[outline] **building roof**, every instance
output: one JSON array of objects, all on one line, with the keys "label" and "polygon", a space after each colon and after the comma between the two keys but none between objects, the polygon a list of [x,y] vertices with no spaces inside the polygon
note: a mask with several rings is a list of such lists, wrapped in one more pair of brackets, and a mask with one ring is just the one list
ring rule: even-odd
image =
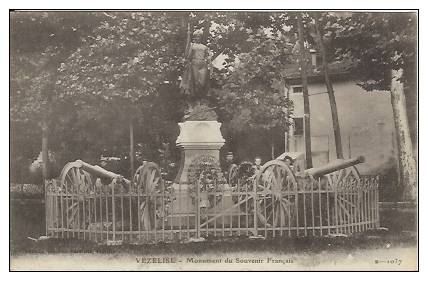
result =
[{"label": "building roof", "polygon": [[[333,82],[336,81],[348,80],[352,77],[351,70],[353,66],[352,62],[343,60],[345,61],[338,61],[328,64],[328,69],[330,78]],[[283,73],[285,78],[290,85],[301,84],[300,66],[299,63],[294,63],[289,65]],[[317,65],[316,67],[311,66],[308,70],[308,82],[313,83],[324,82],[324,77],[321,66]]]}]

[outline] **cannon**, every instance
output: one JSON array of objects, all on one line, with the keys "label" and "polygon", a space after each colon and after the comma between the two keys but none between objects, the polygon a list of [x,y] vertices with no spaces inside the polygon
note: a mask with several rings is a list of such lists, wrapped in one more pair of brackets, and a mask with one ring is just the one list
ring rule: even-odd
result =
[{"label": "cannon", "polygon": [[338,215],[345,221],[349,221],[353,218],[352,214],[358,212],[362,203],[361,192],[356,191],[355,189],[359,189],[358,185],[361,181],[361,177],[359,172],[355,165],[363,163],[365,159],[362,155],[358,157],[349,159],[338,159],[320,167],[305,170],[300,180],[302,181],[308,178],[313,183],[306,183],[305,185],[315,188],[330,189],[344,188],[348,191],[337,191],[335,194],[335,199],[330,202],[337,204],[338,210]]},{"label": "cannon", "polygon": [[[129,189],[131,182],[123,176],[107,170],[97,165],[92,165],[81,160],[75,160],[77,161],[67,163],[62,170],[59,178],[60,186],[63,196],[63,203],[62,214],[57,214],[66,219],[65,223],[72,228],[79,228],[84,216],[89,217],[94,215],[95,199],[97,192],[101,193],[105,187],[110,189],[111,186],[115,187],[116,191],[119,190]],[[87,201],[86,210],[83,206],[85,198],[91,200],[92,202]]]},{"label": "cannon", "polygon": [[[67,224],[71,227],[77,227],[82,215],[81,211],[84,198],[95,199],[95,194],[108,191],[113,187],[115,191],[125,193],[130,191],[131,185],[140,196],[145,198],[139,203],[140,215],[139,219],[143,226],[143,229],[150,229],[155,219],[159,219],[152,209],[151,205],[156,202],[156,193],[161,193],[163,185],[160,169],[155,163],[150,162],[146,162],[136,170],[132,182],[121,175],[107,170],[97,165],[92,165],[81,160],[67,163],[62,170],[60,176],[60,186],[63,192],[67,207],[65,207],[63,216],[68,218]],[[91,207],[86,207],[86,217],[93,215]],[[101,199],[99,195],[97,199]]]},{"label": "cannon", "polygon": [[303,172],[303,176],[309,176],[315,179],[334,172],[351,167],[364,162],[364,160],[365,160],[363,156],[359,156],[359,157],[348,159],[338,159],[320,167],[308,169]]},{"label": "cannon", "polygon": [[[240,191],[236,188],[236,184],[253,186],[248,189],[252,191],[256,188],[258,195],[254,196],[257,206],[257,216],[262,225],[270,226],[290,225],[294,223],[297,216],[296,211],[296,199],[294,195],[285,195],[281,193],[291,193],[298,190],[309,191],[320,186],[317,180],[334,188],[340,181],[355,181],[360,177],[355,165],[364,162],[364,157],[361,156],[356,158],[341,160],[336,160],[320,167],[308,169],[302,171],[302,165],[295,163],[290,164],[286,162],[283,156],[287,157],[286,153],[276,159],[265,163],[255,175],[251,176],[239,174],[239,168],[236,164],[231,166],[229,172],[229,183],[234,191]],[[248,196],[237,196],[238,199],[237,204],[251,206],[245,211],[253,211],[252,203],[248,203],[243,200],[249,200]],[[341,207],[345,204],[352,204],[347,197],[339,193],[337,197],[339,205]],[[300,155],[298,160],[302,160]]]},{"label": "cannon", "polygon": [[[238,194],[233,196],[233,201],[240,209],[244,213],[254,212],[254,203],[257,204],[256,214],[259,220],[263,225],[270,226],[286,225],[289,222],[285,221],[292,216],[287,213],[291,202],[289,198],[278,194],[284,191],[296,189],[297,185],[296,176],[292,169],[287,163],[280,159],[276,159],[266,163],[258,169],[249,162],[244,162],[239,165],[232,164],[229,169],[228,182],[232,191],[239,193],[243,191],[242,195]],[[249,190],[253,195],[245,195]]]},{"label": "cannon", "polygon": [[[360,177],[359,173],[355,166],[356,165],[364,162],[364,157],[360,156],[355,158],[342,160],[336,160],[323,166],[304,170],[303,172],[296,170],[295,165],[291,166],[283,161],[279,159],[267,162],[261,169],[256,178],[257,190],[260,194],[257,198],[258,209],[262,209],[265,211],[257,211],[257,216],[260,222],[268,227],[272,226],[289,225],[294,224],[298,214],[296,212],[296,197],[293,195],[284,195],[281,193],[292,193],[295,191],[310,191],[319,187],[326,188],[317,182],[326,183],[332,188],[336,187],[341,182],[356,182]],[[338,206],[343,209],[358,208],[354,200],[343,193],[337,193],[337,200]]]},{"label": "cannon", "polygon": [[257,209],[256,213],[259,220],[262,224],[269,227],[273,226],[288,225],[294,218],[294,207],[292,207],[295,198],[281,194],[285,191],[289,192],[297,189],[297,180],[296,175],[292,168],[285,162],[281,160],[275,159],[264,164],[258,173],[255,178],[255,185],[257,185],[257,192],[260,194],[256,196]]},{"label": "cannon", "polygon": [[121,175],[111,172],[97,165],[92,165],[81,160],[76,160],[76,161],[67,163],[62,170],[60,176],[60,181],[62,185],[68,188],[68,190],[75,190],[76,192],[80,192],[86,189],[91,186],[95,183],[97,178],[100,178],[103,184],[110,184],[114,180],[115,180],[124,184],[129,185],[130,181],[125,178]]}]

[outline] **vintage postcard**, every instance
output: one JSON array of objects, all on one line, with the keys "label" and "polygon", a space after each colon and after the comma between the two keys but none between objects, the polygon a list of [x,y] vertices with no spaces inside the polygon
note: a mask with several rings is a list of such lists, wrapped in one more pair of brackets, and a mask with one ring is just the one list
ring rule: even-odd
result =
[{"label": "vintage postcard", "polygon": [[134,11],[10,10],[10,195],[10,271],[398,271],[418,271],[418,10],[399,11],[287,10],[138,10]]}]

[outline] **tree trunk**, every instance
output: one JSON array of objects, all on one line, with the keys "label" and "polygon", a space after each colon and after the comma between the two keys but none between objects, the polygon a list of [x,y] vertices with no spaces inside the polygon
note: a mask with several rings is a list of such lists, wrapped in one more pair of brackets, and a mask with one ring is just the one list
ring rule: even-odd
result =
[{"label": "tree trunk", "polygon": [[410,134],[407,114],[406,109],[406,100],[403,83],[401,79],[403,75],[403,69],[391,70],[391,100],[393,112],[393,115],[398,143],[398,158],[403,191],[402,198],[406,200],[417,200],[417,175],[416,162],[413,155],[413,149]]},{"label": "tree trunk", "polygon": [[46,121],[47,120],[43,120],[41,124],[42,132],[42,172],[43,178],[44,180],[48,179],[48,132],[48,125]]},{"label": "tree trunk", "polygon": [[131,180],[132,180],[134,173],[134,164],[135,164],[134,160],[135,156],[134,143],[134,129],[132,119],[129,124],[130,143],[130,150],[129,154],[130,158],[130,176]]},{"label": "tree trunk", "polygon": [[323,39],[319,29],[318,17],[315,15],[315,28],[317,36],[317,40],[321,55],[322,61],[322,67],[324,75],[326,88],[328,93],[330,104],[332,120],[335,142],[336,151],[336,155],[338,159],[344,159],[343,150],[339,122],[336,102],[332,83],[329,76],[327,62],[326,54],[323,42]]},{"label": "tree trunk", "polygon": [[307,78],[306,57],[303,35],[303,25],[302,20],[301,13],[298,13],[297,16],[298,32],[300,49],[299,56],[299,60],[301,68],[302,89],[303,93],[304,113],[304,134],[305,146],[306,164],[306,168],[308,169],[313,167],[312,160],[311,144],[310,121],[310,109]]}]

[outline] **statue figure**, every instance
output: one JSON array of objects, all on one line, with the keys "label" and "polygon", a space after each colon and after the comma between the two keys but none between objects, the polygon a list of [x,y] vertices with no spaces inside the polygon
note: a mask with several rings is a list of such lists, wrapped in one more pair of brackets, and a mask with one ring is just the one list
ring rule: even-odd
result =
[{"label": "statue figure", "polygon": [[207,46],[201,43],[202,37],[202,31],[198,30],[193,33],[193,42],[188,41],[188,43],[186,47],[185,56],[187,64],[180,84],[180,87],[184,93],[190,95],[191,99],[200,101],[202,99],[206,97],[208,91],[209,71],[211,68],[210,52]]}]

